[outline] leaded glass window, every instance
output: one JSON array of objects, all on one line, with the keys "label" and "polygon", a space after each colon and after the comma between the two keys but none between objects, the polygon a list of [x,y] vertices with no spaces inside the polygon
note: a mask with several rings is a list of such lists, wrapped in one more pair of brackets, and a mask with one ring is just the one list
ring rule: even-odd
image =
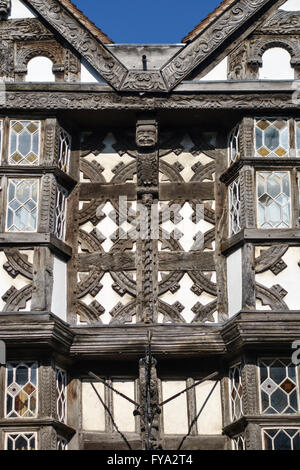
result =
[{"label": "leaded glass window", "polygon": [[36,417],[37,413],[37,396],[38,376],[37,378],[38,367],[37,363],[12,363],[7,364],[6,375],[6,418],[25,418]]},{"label": "leaded glass window", "polygon": [[232,163],[239,159],[240,157],[240,128],[238,125],[233,131],[230,136],[229,141],[229,162]]},{"label": "leaded glass window", "polygon": [[40,149],[40,133],[41,125],[40,121],[14,121],[16,120],[10,122],[10,137],[8,161],[10,165],[39,165]]},{"label": "leaded glass window", "polygon": [[279,359],[271,360],[265,359],[259,361],[260,379],[261,410],[263,414],[294,414],[298,413],[298,392],[296,370],[295,365],[290,362],[290,360]]},{"label": "leaded glass window", "polygon": [[62,451],[68,450],[67,447],[68,444],[66,440],[63,438],[59,436],[57,438],[57,450]]},{"label": "leaded glass window", "polygon": [[255,121],[255,143],[256,157],[282,157],[280,158],[289,157],[289,123],[287,120],[264,119]]},{"label": "leaded glass window", "polygon": [[279,228],[289,228],[291,225],[291,196],[290,173],[285,171],[275,171],[271,172],[257,172],[257,187],[258,209],[258,227],[266,229]]},{"label": "leaded glass window", "polygon": [[240,451],[246,450],[246,448],[245,439],[243,435],[240,435],[233,439],[232,440],[232,444],[233,450]]},{"label": "leaded glass window", "polygon": [[241,229],[241,213],[240,184],[240,180],[239,178],[233,181],[229,187],[229,203],[230,225],[230,236],[238,233]]},{"label": "leaded glass window", "polygon": [[263,435],[263,440],[264,450],[300,450],[300,428],[284,428],[280,429],[262,429]]},{"label": "leaded glass window", "polygon": [[67,408],[67,373],[61,369],[57,368],[56,369],[56,392],[57,412],[58,420],[64,423],[66,422]]},{"label": "leaded glass window", "polygon": [[6,436],[6,447],[5,445],[6,450],[21,450],[29,451],[36,450],[37,448],[37,437],[36,433],[28,432],[30,433],[7,433]]},{"label": "leaded glass window", "polygon": [[243,406],[242,401],[243,397],[242,374],[242,365],[238,364],[229,369],[230,391],[231,415],[232,421],[236,421],[243,416]]},{"label": "leaded glass window", "polygon": [[57,190],[56,204],[55,213],[55,227],[54,234],[60,239],[64,240],[65,236],[66,220],[67,198],[68,194],[66,190],[59,186]]},{"label": "leaded glass window", "polygon": [[39,183],[37,179],[8,179],[7,204],[6,231],[11,232],[35,232],[37,229],[38,203],[38,193]]},{"label": "leaded glass window", "polygon": [[297,157],[300,157],[300,121],[296,121],[296,153]]},{"label": "leaded glass window", "polygon": [[71,150],[71,137],[68,133],[63,130],[60,131],[59,144],[58,165],[58,166],[62,171],[67,172],[69,171],[69,167]]}]

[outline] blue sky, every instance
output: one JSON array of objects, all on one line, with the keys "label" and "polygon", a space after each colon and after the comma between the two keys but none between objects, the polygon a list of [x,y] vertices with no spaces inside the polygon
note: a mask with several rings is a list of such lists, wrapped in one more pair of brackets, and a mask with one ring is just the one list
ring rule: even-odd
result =
[{"label": "blue sky", "polygon": [[76,5],[98,26],[110,37],[117,43],[142,43],[146,44],[165,43],[180,43],[182,38],[197,24],[220,4],[222,0],[150,0],[142,2],[141,0],[72,0]]}]

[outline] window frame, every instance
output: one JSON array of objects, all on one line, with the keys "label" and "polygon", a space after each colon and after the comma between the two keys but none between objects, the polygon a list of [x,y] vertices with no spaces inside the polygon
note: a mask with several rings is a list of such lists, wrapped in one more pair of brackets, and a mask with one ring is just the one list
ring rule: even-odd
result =
[{"label": "window frame", "polygon": [[[11,175],[8,177],[6,177],[5,185],[4,200],[4,209],[3,213],[5,217],[3,223],[3,232],[6,233],[22,234],[23,233],[38,233],[39,229],[40,202],[41,194],[41,177],[32,177],[28,176],[20,177],[21,175],[15,176]],[[36,229],[33,231],[23,231],[19,230],[14,232],[15,231],[9,231],[7,226],[8,208],[8,201],[9,181],[11,180],[20,180],[18,181],[27,180],[36,180],[38,184],[37,191],[37,208],[36,225]]]}]

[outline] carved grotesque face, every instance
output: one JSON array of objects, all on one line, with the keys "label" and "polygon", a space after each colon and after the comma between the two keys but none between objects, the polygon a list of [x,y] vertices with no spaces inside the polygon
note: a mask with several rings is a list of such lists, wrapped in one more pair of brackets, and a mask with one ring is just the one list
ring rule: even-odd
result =
[{"label": "carved grotesque face", "polygon": [[2,18],[2,19],[6,17],[10,11],[11,5],[11,0],[0,0],[0,18]]},{"label": "carved grotesque face", "polygon": [[152,147],[156,145],[157,139],[157,129],[155,125],[154,125],[144,124],[146,125],[142,125],[138,126],[136,136],[137,145],[140,147]]}]

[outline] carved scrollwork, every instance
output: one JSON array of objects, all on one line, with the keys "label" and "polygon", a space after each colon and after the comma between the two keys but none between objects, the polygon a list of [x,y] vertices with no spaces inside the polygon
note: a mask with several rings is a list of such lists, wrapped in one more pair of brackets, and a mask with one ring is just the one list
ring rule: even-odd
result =
[{"label": "carved scrollwork", "polygon": [[181,314],[181,311],[185,308],[178,302],[173,305],[172,306],[161,300],[159,300],[158,303],[158,312],[162,314],[164,319],[163,322],[166,323],[170,322],[173,323],[187,323]]},{"label": "carved scrollwork", "polygon": [[26,308],[27,303],[32,297],[32,282],[30,284],[18,290],[13,286],[2,296],[2,300],[6,303],[3,309],[3,312],[17,312]]},{"label": "carved scrollwork", "polygon": [[104,312],[104,310],[102,306],[96,301],[92,302],[89,306],[84,303],[78,300],[77,305],[77,315],[79,316],[81,324],[82,323],[94,324],[97,323],[102,324],[102,321],[100,317]]},{"label": "carved scrollwork", "polygon": [[255,34],[260,34],[258,33],[267,34],[296,34],[300,34],[300,12],[296,11],[290,12],[282,10],[277,10],[266,22],[255,31]]},{"label": "carved scrollwork", "polygon": [[192,310],[195,315],[195,316],[192,321],[192,323],[203,323],[210,322],[214,323],[215,321],[213,314],[217,311],[217,301],[215,300],[206,305],[202,305],[200,302],[195,305],[192,309]]},{"label": "carved scrollwork", "polygon": [[280,285],[276,285],[270,288],[268,288],[262,285],[257,283],[256,286],[256,297],[261,301],[263,306],[269,306],[273,310],[282,310],[286,311],[289,310],[288,306],[282,299],[287,295],[287,291],[284,290]]},{"label": "carved scrollwork", "polygon": [[123,304],[119,303],[115,306],[113,310],[109,312],[112,317],[110,324],[121,324],[132,323],[133,318],[136,314],[136,303],[137,302],[133,301],[128,304],[124,306]]},{"label": "carved scrollwork", "polygon": [[12,278],[16,278],[19,274],[30,280],[33,280],[33,265],[28,260],[27,254],[21,254],[18,249],[14,248],[8,248],[4,250],[7,261],[3,266],[6,271]]},{"label": "carved scrollwork", "polygon": [[288,249],[288,245],[274,245],[266,250],[262,250],[260,255],[255,261],[256,266],[255,267],[255,271],[257,274],[262,273],[270,269],[273,273],[273,274],[277,275],[284,270],[287,266],[281,258],[284,256]]}]

